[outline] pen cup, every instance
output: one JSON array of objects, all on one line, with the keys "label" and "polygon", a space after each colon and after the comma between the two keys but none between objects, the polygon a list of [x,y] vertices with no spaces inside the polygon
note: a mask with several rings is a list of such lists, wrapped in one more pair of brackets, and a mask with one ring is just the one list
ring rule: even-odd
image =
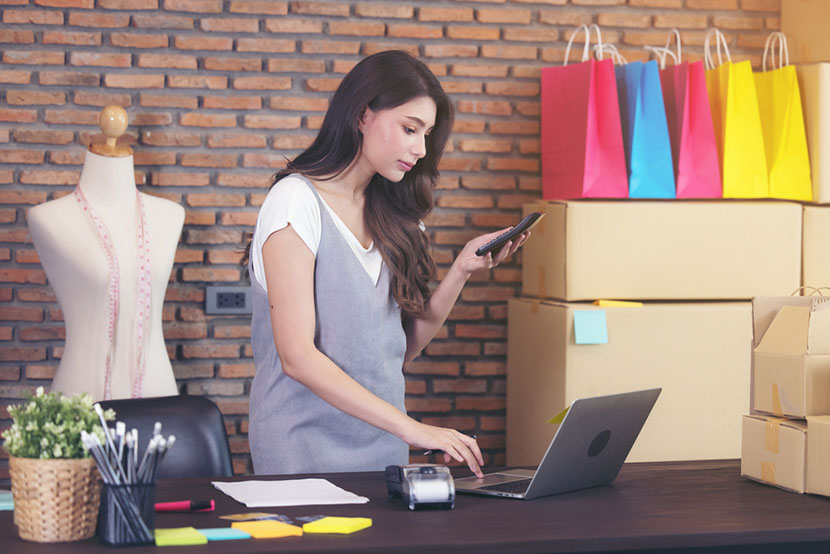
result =
[{"label": "pen cup", "polygon": [[149,484],[139,484],[117,485],[103,484],[101,492],[101,502],[99,511],[97,533],[100,541],[112,546],[150,544],[154,542],[154,525],[155,483]]}]

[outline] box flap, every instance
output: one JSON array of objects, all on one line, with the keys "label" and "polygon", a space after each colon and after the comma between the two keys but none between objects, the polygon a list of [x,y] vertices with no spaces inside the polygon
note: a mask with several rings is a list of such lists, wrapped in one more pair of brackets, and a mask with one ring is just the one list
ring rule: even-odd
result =
[{"label": "box flap", "polygon": [[755,350],[756,352],[798,355],[807,353],[807,341],[811,312],[811,306],[783,306],[775,317]]},{"label": "box flap", "polygon": [[811,354],[830,354],[830,303],[826,302],[815,302],[810,319],[808,333],[807,352]]},{"label": "box flap", "polygon": [[793,305],[798,306],[810,306],[814,304],[814,298],[803,296],[761,296],[752,298],[753,334],[753,348],[758,346],[776,315],[783,306]]}]

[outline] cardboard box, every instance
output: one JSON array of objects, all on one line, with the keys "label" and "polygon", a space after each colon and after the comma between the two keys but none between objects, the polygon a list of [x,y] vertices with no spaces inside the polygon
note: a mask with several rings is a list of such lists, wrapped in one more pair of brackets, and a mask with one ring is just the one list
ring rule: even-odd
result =
[{"label": "cardboard box", "polygon": [[583,201],[544,202],[525,205],[524,212],[544,211],[547,215],[534,229],[522,252],[523,295],[566,300],[622,299],[682,300],[745,299],[760,296],[789,294],[801,285],[802,208],[799,204],[773,201],[694,201],[670,202],[648,201]]},{"label": "cardboard box", "polygon": [[819,287],[830,286],[830,206],[804,206],[803,219],[802,284],[811,287]]},{"label": "cardboard box", "polygon": [[820,204],[830,204],[830,104],[826,101],[830,93],[830,62],[820,64],[800,65],[796,67],[801,95],[804,120],[810,159],[813,194],[813,202]]},{"label": "cardboard box", "polygon": [[801,417],[830,414],[830,303],[828,299],[807,297],[804,301],[808,305],[787,305],[780,307],[754,350],[753,369],[753,408],[758,411],[791,417]]},{"label": "cardboard box", "polygon": [[791,63],[802,63],[826,61],[830,61],[830,42],[827,38],[827,22],[830,18],[830,3],[825,0],[781,0],[781,30],[786,34]]},{"label": "cardboard box", "polygon": [[744,415],[741,451],[741,475],[755,480],[799,493],[805,493],[808,461],[808,424],[803,420],[792,420],[760,415]]},{"label": "cardboard box", "polygon": [[807,467],[806,492],[830,497],[830,416],[815,416],[807,418]]},{"label": "cardboard box", "polygon": [[[591,305],[518,298],[508,300],[507,411],[507,464],[512,465],[537,465],[557,428],[547,421],[577,398],[659,387],[663,390],[629,456],[627,461],[646,461],[736,458],[740,455],[741,417],[748,412],[752,323],[749,302],[728,302],[652,303],[640,307],[596,307]],[[604,311],[607,333],[607,344],[577,344],[574,324],[575,312]]]}]

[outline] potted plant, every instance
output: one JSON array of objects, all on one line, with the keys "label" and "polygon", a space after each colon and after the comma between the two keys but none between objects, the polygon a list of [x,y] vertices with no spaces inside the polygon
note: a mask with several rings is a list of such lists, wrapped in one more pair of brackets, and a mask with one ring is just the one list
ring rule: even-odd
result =
[{"label": "potted plant", "polygon": [[[14,424],[2,435],[5,439],[4,446],[9,455],[9,466],[14,504],[14,520],[21,538],[38,542],[59,542],[85,539],[94,536],[100,497],[99,474],[94,461],[81,443],[81,430],[97,434],[102,441],[106,439],[91,398],[85,393],[68,398],[56,392],[45,393],[43,387],[38,387],[34,395],[28,395],[25,402],[8,408]],[[111,410],[104,417],[111,420],[114,416]]]}]

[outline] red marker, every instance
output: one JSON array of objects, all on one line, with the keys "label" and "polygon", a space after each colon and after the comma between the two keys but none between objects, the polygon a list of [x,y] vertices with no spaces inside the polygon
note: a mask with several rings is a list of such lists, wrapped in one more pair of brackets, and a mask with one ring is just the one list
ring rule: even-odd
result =
[{"label": "red marker", "polygon": [[206,511],[213,511],[215,508],[214,500],[199,500],[195,501],[185,501],[163,502],[155,504],[155,512]]}]

